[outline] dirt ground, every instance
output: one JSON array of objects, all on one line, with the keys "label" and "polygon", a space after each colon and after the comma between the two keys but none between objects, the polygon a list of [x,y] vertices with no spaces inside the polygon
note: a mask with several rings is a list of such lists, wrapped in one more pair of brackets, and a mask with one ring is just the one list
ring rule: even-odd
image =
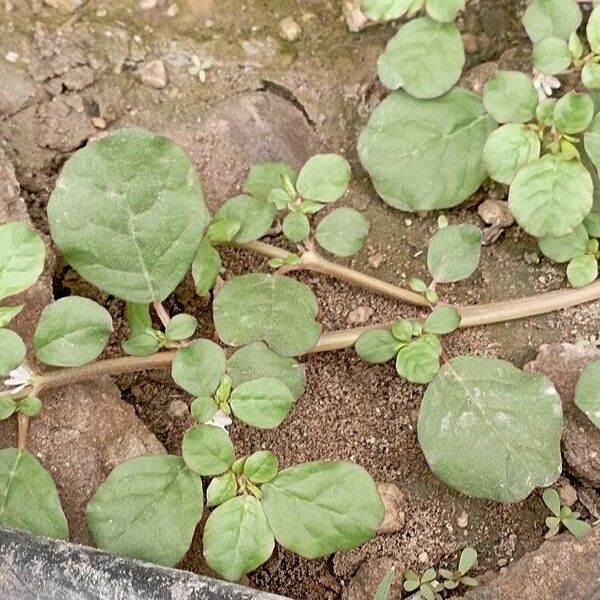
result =
[{"label": "dirt ground", "polygon": [[[424,250],[438,215],[418,216],[393,211],[378,199],[356,157],[356,135],[386,92],[376,80],[376,59],[398,24],[376,25],[356,34],[348,32],[339,0],[183,0],[159,3],[156,8],[141,11],[138,0],[90,0],[72,13],[63,14],[37,0],[1,0],[0,5],[0,141],[13,162],[33,221],[46,232],[45,205],[60,168],[71,153],[108,129],[135,124],[170,136],[182,143],[198,167],[210,207],[214,208],[238,189],[249,165],[258,160],[287,160],[297,166],[318,150],[344,153],[353,166],[353,183],[345,202],[364,212],[372,226],[366,247],[351,263],[356,269],[402,285],[412,276],[425,276]],[[416,421],[423,388],[398,379],[392,365],[366,366],[352,350],[305,357],[308,387],[283,426],[270,433],[235,424],[230,433],[240,453],[266,448],[276,452],[283,466],[316,459],[349,458],[364,466],[378,482],[395,483],[404,495],[405,526],[400,532],[379,536],[363,547],[322,560],[306,561],[278,548],[269,562],[249,577],[249,585],[298,599],[327,600],[349,597],[344,590],[363,563],[386,557],[413,569],[452,561],[467,544],[480,553],[480,572],[497,569],[541,544],[546,512],[537,494],[517,506],[473,500],[450,490],[430,473],[416,439]],[[463,304],[513,298],[566,286],[565,272],[540,257],[532,240],[513,227],[484,249],[481,267],[471,280],[442,289],[446,300]],[[447,343],[450,353],[492,355],[523,365],[542,343],[590,339],[600,331],[600,302],[545,317],[465,331],[452,335]],[[518,68],[529,63],[529,43],[520,25],[521,3],[502,0],[470,1],[459,25],[468,42],[467,70],[492,60]],[[190,424],[182,408],[191,399],[171,383],[167,373],[155,372],[121,377],[117,382],[125,398],[171,452],[178,452],[182,432]],[[363,308],[367,324],[418,314],[412,308],[368,294],[322,276],[304,274],[299,277],[317,293],[325,330],[357,325],[354,309]],[[77,293],[96,298],[112,312],[118,334],[106,353],[116,355],[123,332],[123,303],[94,291],[62,263],[55,271],[55,295]],[[196,297],[189,279],[175,292],[169,308],[197,315],[203,335],[212,336],[210,304]],[[444,211],[451,223],[470,222],[484,226],[475,209],[485,198],[504,198],[505,188],[489,184],[458,210]],[[242,251],[224,250],[224,279],[249,270],[266,270],[265,260]],[[163,61],[167,82],[158,88],[141,81],[142,70],[152,60]],[[292,15],[303,30],[297,42],[284,42],[278,35],[279,21]],[[188,71],[194,55],[214,60],[204,83]],[[203,572],[199,546],[195,544],[182,566]]]}]

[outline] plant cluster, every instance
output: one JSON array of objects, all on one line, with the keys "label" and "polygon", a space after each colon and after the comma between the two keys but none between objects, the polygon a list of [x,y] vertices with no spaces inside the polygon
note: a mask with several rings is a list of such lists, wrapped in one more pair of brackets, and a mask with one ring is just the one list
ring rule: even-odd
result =
[{"label": "plant cluster", "polygon": [[545,504],[552,514],[546,520],[548,531],[545,536],[547,539],[556,535],[562,526],[571,532],[574,536],[581,537],[587,534],[591,530],[591,526],[586,522],[580,519],[580,514],[571,510],[571,508],[563,504],[557,491],[551,488],[547,488],[543,493],[542,497]]}]

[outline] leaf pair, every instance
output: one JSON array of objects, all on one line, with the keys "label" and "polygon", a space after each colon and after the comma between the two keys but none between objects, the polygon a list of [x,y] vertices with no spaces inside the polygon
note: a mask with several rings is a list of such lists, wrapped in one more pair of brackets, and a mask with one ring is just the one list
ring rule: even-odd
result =
[{"label": "leaf pair", "polygon": [[543,493],[542,497],[544,502],[553,515],[546,519],[546,524],[549,530],[544,537],[548,538],[552,537],[558,533],[562,524],[576,537],[582,537],[591,531],[591,525],[580,519],[580,514],[571,510],[568,506],[562,504],[558,492],[551,488],[547,488]]}]

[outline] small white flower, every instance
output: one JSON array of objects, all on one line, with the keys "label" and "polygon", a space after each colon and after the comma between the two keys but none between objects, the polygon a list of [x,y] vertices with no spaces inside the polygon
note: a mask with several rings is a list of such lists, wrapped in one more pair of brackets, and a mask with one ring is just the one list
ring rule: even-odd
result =
[{"label": "small white flower", "polygon": [[554,76],[541,73],[534,69],[534,77],[533,82],[538,94],[540,102],[551,96],[552,96],[554,90],[559,89],[561,85],[560,81]]},{"label": "small white flower", "polygon": [[232,420],[223,410],[219,409],[212,418],[212,419],[205,423],[207,425],[212,425],[220,428],[227,432],[226,428],[232,424]]},{"label": "small white flower", "polygon": [[33,373],[29,369],[26,364],[23,363],[18,367],[10,372],[7,379],[4,382],[4,386],[12,388],[9,392],[9,394],[16,394],[18,393],[30,384]]}]

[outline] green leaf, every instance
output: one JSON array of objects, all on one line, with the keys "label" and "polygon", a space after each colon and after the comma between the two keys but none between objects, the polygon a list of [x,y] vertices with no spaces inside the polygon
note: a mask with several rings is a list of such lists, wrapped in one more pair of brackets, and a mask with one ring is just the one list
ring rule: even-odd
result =
[{"label": "green leaf", "polygon": [[591,212],[584,218],[583,224],[589,236],[595,238],[600,238],[600,213],[596,212]]},{"label": "green leaf", "polygon": [[207,489],[207,507],[212,507],[217,506],[235,497],[237,493],[237,485],[235,475],[233,472],[228,472],[220,476],[212,479]]},{"label": "green leaf", "polygon": [[373,600],[388,600],[391,591],[391,587],[395,576],[395,567],[392,567],[387,573],[378,586]]},{"label": "green leaf", "polygon": [[177,341],[189,339],[195,332],[198,326],[197,319],[191,315],[183,313],[174,316],[165,329],[165,334],[168,339]]},{"label": "green leaf", "polygon": [[155,353],[161,346],[160,340],[154,335],[146,333],[128,339],[122,342],[122,348],[126,354],[134,356],[148,356]]},{"label": "green leaf", "polygon": [[567,40],[572,32],[577,30],[582,20],[581,12],[576,0],[533,0],[523,15],[523,24],[532,42],[537,43],[547,38],[555,37]]},{"label": "green leaf", "polygon": [[459,281],[470,277],[478,267],[481,249],[481,233],[478,227],[471,225],[452,225],[436,232],[429,242],[427,258],[427,266],[434,280],[439,283],[447,283]]},{"label": "green leaf", "polygon": [[272,203],[276,208],[277,210],[281,210],[286,209],[292,200],[288,192],[282,189],[273,189],[268,193],[267,201]]},{"label": "green leaf", "polygon": [[455,20],[459,11],[464,9],[465,0],[427,0],[426,6],[427,14],[433,19],[440,22],[451,22]]},{"label": "green leaf", "polygon": [[567,42],[561,39],[555,38],[547,38],[535,45],[533,51],[533,63],[535,68],[544,74],[550,75],[554,75],[566,70],[571,65],[572,59]]},{"label": "green leaf", "polygon": [[546,155],[521,169],[512,183],[509,194],[509,207],[519,225],[531,235],[539,238],[550,237],[559,237],[571,233],[591,210],[593,201],[593,185],[591,176],[579,161],[566,159],[557,155]]},{"label": "green leaf", "polygon": [[219,274],[221,267],[221,259],[218,251],[213,247],[208,239],[204,238],[201,243],[197,253],[192,264],[192,275],[195,285],[196,291],[199,296],[203,296],[207,294],[213,289]]},{"label": "green leaf", "polygon": [[26,354],[26,348],[24,343],[20,336],[11,330],[5,329],[0,329],[0,376],[4,377],[21,364],[25,358]]},{"label": "green leaf", "polygon": [[18,305],[16,306],[12,306],[0,307],[0,328],[7,325],[21,312],[25,305]]},{"label": "green leaf", "polygon": [[220,290],[213,304],[213,315],[216,328],[220,338],[228,345],[239,346],[262,340],[274,351],[283,356],[295,356],[305,353],[317,343],[322,328],[315,320],[318,313],[317,301],[312,291],[305,285],[289,277],[254,273],[236,277],[228,281]]},{"label": "green leaf", "polygon": [[378,74],[383,84],[390,89],[395,90],[401,87],[412,96],[423,99],[436,98],[450,90],[459,79],[465,62],[465,55],[460,33],[454,23],[440,23],[428,17],[420,17],[402,26],[398,32],[388,43],[384,53],[378,58]]},{"label": "green leaf", "polygon": [[538,240],[538,245],[541,251],[545,256],[558,263],[568,262],[572,259],[585,253],[587,248],[589,237],[584,225],[578,225],[572,232],[564,236],[557,238],[543,238]]},{"label": "green leaf", "polygon": [[355,349],[362,360],[370,364],[384,363],[394,358],[403,344],[388,330],[375,330],[373,331],[368,331],[360,335],[355,344]]},{"label": "green leaf", "polygon": [[586,32],[587,38],[592,52],[596,54],[600,54],[600,11],[597,6],[592,12],[587,23]]},{"label": "green leaf", "polygon": [[226,431],[217,426],[200,424],[193,427],[184,434],[182,445],[182,453],[183,459],[189,468],[200,475],[207,476],[219,475],[227,471],[234,461],[235,457],[234,447]]},{"label": "green leaf", "polygon": [[304,214],[315,214],[321,210],[326,206],[318,202],[307,200],[303,200],[299,206],[300,211]]},{"label": "green leaf", "polygon": [[426,283],[422,280],[418,278],[411,278],[409,281],[409,285],[412,290],[419,293],[426,293],[429,289]]},{"label": "green leaf", "polygon": [[265,450],[256,452],[248,457],[244,466],[244,474],[252,483],[261,484],[270,481],[277,475],[279,465],[277,457],[271,452]]},{"label": "green leaf", "polygon": [[600,89],[600,65],[596,63],[586,63],[583,67],[581,73],[581,78],[584,86],[591,90],[595,90]]},{"label": "green leaf", "polygon": [[600,385],[600,361],[594,361],[583,370],[578,381],[575,391],[574,402],[599,429],[600,427],[600,395],[597,393]]},{"label": "green leaf", "polygon": [[176,384],[188,392],[196,396],[212,396],[218,388],[222,376],[225,372],[226,358],[222,349],[216,344],[210,340],[203,339],[194,341],[186,347],[177,350],[172,366],[172,376]]},{"label": "green leaf", "polygon": [[489,79],[484,86],[483,101],[484,106],[488,113],[499,123],[525,123],[534,118],[538,103],[538,95],[532,80],[529,76],[524,73],[515,71],[499,71],[496,75]]},{"label": "green leaf", "polygon": [[263,377],[258,379],[241,384],[233,390],[230,400],[230,406],[235,416],[251,426],[268,429],[278,427],[288,415],[294,402],[294,396],[286,384],[276,379],[267,377]]},{"label": "green leaf", "polygon": [[266,518],[261,502],[254,497],[246,495],[229,500],[215,509],[208,518],[203,532],[203,553],[208,565],[221,576],[230,581],[236,581],[268,560],[274,550],[274,538]]},{"label": "green leaf", "polygon": [[447,484],[468,495],[503,502],[517,502],[523,500],[536,486],[547,486],[554,482],[561,473],[560,441],[563,423],[561,401],[550,380],[543,375],[522,372],[511,364],[498,359],[468,356],[453,359],[444,365],[427,389],[422,401],[418,423],[418,438],[426,459],[434,474]]},{"label": "green leaf", "polygon": [[62,510],[56,488],[51,475],[32,454],[25,450],[9,448],[0,450],[0,497],[3,501],[0,505],[0,526],[24,530],[37,535],[66,540],[69,536],[67,521]]},{"label": "green leaf", "polygon": [[20,222],[10,222],[0,226],[0,300],[25,290],[35,283],[43,271],[45,255],[45,247],[41,238],[30,230],[27,226]]},{"label": "green leaf", "polygon": [[240,221],[236,219],[216,218],[211,221],[211,222],[206,232],[206,239],[211,243],[226,243],[231,242],[240,230],[242,225]]},{"label": "green leaf", "polygon": [[539,158],[541,147],[539,136],[535,132],[521,124],[507,124],[492,132],[485,145],[483,152],[483,163],[491,178],[498,182],[510,185],[521,168]]},{"label": "green leaf", "polygon": [[478,555],[475,549],[468,547],[461,552],[459,561],[459,565],[458,569],[463,576],[476,564]]},{"label": "green leaf", "polygon": [[317,461],[289,468],[282,471],[270,482],[262,486],[263,497],[262,502],[268,522],[278,542],[285,548],[306,558],[315,558],[362,544],[373,537],[376,529],[381,523],[384,513],[382,502],[375,485],[368,473],[360,466],[345,461]]},{"label": "green leaf", "polygon": [[547,98],[539,103],[536,112],[536,118],[544,125],[549,127],[554,125],[554,113],[557,102],[556,98]]},{"label": "green leaf", "polygon": [[299,174],[297,182],[297,191],[304,199],[324,203],[330,203],[336,201],[344,195],[348,187],[351,175],[350,165],[344,157],[336,154],[322,154],[311,157],[302,168]]},{"label": "green leaf", "polygon": [[482,152],[489,134],[496,128],[496,124],[484,109],[480,97],[464,89],[455,88],[440,98],[426,101],[416,99],[403,92],[392,93],[374,111],[358,142],[358,151],[361,162],[372,178],[376,191],[384,201],[395,208],[411,211],[434,210],[456,206],[475,192],[487,177],[482,161]]},{"label": "green leaf", "polygon": [[434,309],[428,316],[424,325],[424,330],[429,333],[440,335],[448,334],[458,329],[461,321],[461,316],[457,309],[452,306],[441,306]]},{"label": "green leaf", "polygon": [[194,420],[199,423],[205,423],[213,418],[219,408],[212,397],[204,396],[195,399],[190,406],[191,415]]},{"label": "green leaf", "polygon": [[256,342],[238,349],[227,361],[227,374],[231,377],[233,388],[237,387],[244,383],[265,377],[277,379],[286,384],[296,399],[303,394],[305,383],[305,367],[292,358],[283,357],[275,353],[263,342]]},{"label": "green leaf", "polygon": [[588,534],[592,529],[591,524],[581,520],[568,518],[563,520],[563,523],[568,530],[576,537],[582,537]]},{"label": "green leaf", "polygon": [[19,402],[18,409],[19,412],[29,417],[35,417],[39,415],[42,409],[42,403],[39,398],[33,396],[29,396]]},{"label": "green leaf", "polygon": [[6,420],[16,412],[17,408],[17,404],[12,398],[5,396],[0,396],[0,420]]},{"label": "green leaf", "polygon": [[232,239],[239,243],[245,243],[259,239],[264,236],[271,227],[276,214],[276,207],[272,204],[247,195],[241,195],[230,199],[223,204],[215,215],[214,220],[240,224],[239,228]]},{"label": "green leaf", "polygon": [[396,369],[399,375],[414,383],[424,384],[430,382],[438,372],[440,367],[440,362],[439,355],[433,347],[425,340],[419,339],[411,342],[398,352],[396,363]]},{"label": "green leaf", "polygon": [[126,317],[130,331],[130,338],[138,336],[147,332],[152,329],[152,323],[148,303],[132,303],[128,302],[126,305]]},{"label": "green leaf", "polygon": [[386,21],[396,19],[404,15],[409,9],[413,0],[362,0],[361,10],[365,16],[372,20]]},{"label": "green leaf", "polygon": [[119,555],[148,561],[171,567],[181,560],[190,546],[195,529],[202,515],[203,503],[201,478],[187,468],[181,457],[166,455],[136,457],[116,467],[99,487],[87,506],[86,514],[88,526],[98,548]]},{"label": "green leaf", "polygon": [[567,267],[567,278],[571,285],[575,288],[583,287],[595,281],[598,276],[598,263],[596,258],[588,254],[583,255],[572,258]]},{"label": "green leaf", "polygon": [[548,488],[543,491],[542,498],[544,503],[547,507],[556,517],[560,516],[561,507],[561,503],[559,495],[557,491],[551,488]]},{"label": "green leaf", "polygon": [[584,131],[590,124],[594,116],[594,104],[590,95],[588,94],[571,91],[557,101],[555,109],[555,124],[558,130],[567,134],[575,134]]},{"label": "green leaf", "polygon": [[196,254],[207,218],[201,187],[193,166],[181,148],[170,141],[139,129],[121,129],[76,152],[65,164],[48,204],[48,215],[52,238],[65,258],[82,277],[105,292],[131,302],[162,301],[175,289],[189,269]]},{"label": "green leaf", "polygon": [[315,233],[318,243],[327,251],[337,256],[346,257],[356,254],[363,246],[369,231],[369,224],[363,215],[351,207],[337,208],[327,215],[319,222]]},{"label": "green leaf", "polygon": [[306,239],[310,233],[310,224],[308,219],[302,212],[290,212],[285,218],[282,224],[283,233],[290,242],[297,243]]},{"label": "green leaf", "polygon": [[584,49],[583,43],[576,31],[573,31],[570,35],[568,41],[568,45],[571,55],[574,60],[578,60],[583,57]]},{"label": "green leaf", "polygon": [[399,319],[393,324],[392,328],[392,332],[393,336],[402,342],[407,342],[412,338],[413,334],[413,324],[409,320],[405,319]]},{"label": "green leaf", "polygon": [[296,172],[289,166],[285,164],[276,162],[258,164],[252,167],[244,184],[244,191],[251,195],[255,198],[263,201],[267,201],[269,197],[269,193],[274,189],[285,189],[284,178],[288,178],[292,185],[295,185],[297,177]]},{"label": "green leaf", "polygon": [[585,150],[594,166],[595,166],[597,171],[600,172],[600,113],[595,116],[584,136],[584,144]]}]

